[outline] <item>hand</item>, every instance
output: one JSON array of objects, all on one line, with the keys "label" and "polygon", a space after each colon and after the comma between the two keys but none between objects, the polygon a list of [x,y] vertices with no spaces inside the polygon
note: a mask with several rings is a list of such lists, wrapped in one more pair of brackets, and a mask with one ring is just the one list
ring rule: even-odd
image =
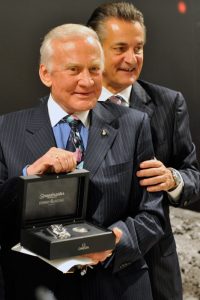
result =
[{"label": "hand", "polygon": [[152,160],[145,161],[140,164],[140,168],[141,168],[136,174],[139,178],[143,178],[140,181],[140,185],[146,187],[148,192],[167,191],[175,187],[176,185],[171,172],[168,168],[167,169],[161,161],[154,159]]},{"label": "hand", "polygon": [[[95,265],[99,263],[99,262],[103,262],[104,261],[112,255],[112,250],[107,250],[105,251],[99,252],[86,254],[82,255],[82,257],[86,257],[92,259],[93,261],[94,262],[90,265]],[[113,233],[114,233],[116,238],[115,243],[115,244],[119,243],[120,240],[122,235],[122,231],[118,228],[113,228]]]},{"label": "hand", "polygon": [[52,173],[59,173],[73,171],[76,167],[76,159],[74,153],[59,148],[53,147],[41,157],[32,164],[32,165],[28,166],[27,171],[27,175],[41,175],[47,173],[47,172]]}]

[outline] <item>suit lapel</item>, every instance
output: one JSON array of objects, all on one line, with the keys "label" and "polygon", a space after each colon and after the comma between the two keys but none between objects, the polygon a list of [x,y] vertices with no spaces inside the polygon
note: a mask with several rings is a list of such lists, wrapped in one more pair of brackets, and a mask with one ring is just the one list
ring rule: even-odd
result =
[{"label": "suit lapel", "polygon": [[[88,143],[85,155],[84,164],[84,168],[90,170],[90,177],[93,177],[96,172],[104,159],[112,144],[115,139],[117,134],[118,122],[117,118],[108,110],[109,105],[105,105],[97,103],[96,107],[90,112],[91,116]],[[32,154],[35,159],[43,155],[52,147],[56,147],[56,144],[51,126],[48,114],[47,106],[45,101],[33,111],[32,117],[26,129],[26,144],[29,150]]]},{"label": "suit lapel", "polygon": [[46,101],[43,103],[35,109],[28,125],[27,124],[26,133],[26,143],[29,150],[33,155],[36,159],[37,158],[43,155],[52,147],[56,147],[56,144],[51,126],[48,114],[48,110],[47,108]]},{"label": "suit lapel", "polygon": [[132,88],[130,100],[130,107],[147,113],[150,118],[152,117],[154,110],[154,104],[151,98],[147,93],[143,87],[137,82],[135,82]]},{"label": "suit lapel", "polygon": [[91,112],[91,121],[90,125],[88,143],[85,156],[84,163],[84,168],[90,170],[90,177],[93,177],[96,172],[100,166],[117,135],[117,126],[113,125],[119,121],[113,122],[116,118],[103,104],[97,103],[96,107]]}]

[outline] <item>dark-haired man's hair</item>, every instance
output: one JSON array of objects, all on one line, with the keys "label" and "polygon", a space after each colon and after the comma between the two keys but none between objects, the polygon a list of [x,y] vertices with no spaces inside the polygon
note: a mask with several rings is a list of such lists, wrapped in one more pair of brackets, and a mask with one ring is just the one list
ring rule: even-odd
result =
[{"label": "dark-haired man's hair", "polygon": [[113,17],[114,18],[120,19],[124,21],[131,22],[137,22],[145,29],[143,14],[131,3],[127,2],[112,2],[114,3],[109,3],[103,4],[97,7],[92,14],[87,23],[87,26],[90,27],[97,32],[98,36],[102,43],[102,41],[106,33],[105,30],[104,26],[104,22],[108,19]]}]

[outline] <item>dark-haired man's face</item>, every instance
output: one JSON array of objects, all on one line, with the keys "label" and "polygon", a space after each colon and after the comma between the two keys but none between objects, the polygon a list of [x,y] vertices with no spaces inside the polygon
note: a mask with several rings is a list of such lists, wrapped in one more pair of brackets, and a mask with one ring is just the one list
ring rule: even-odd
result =
[{"label": "dark-haired man's face", "polygon": [[114,18],[109,18],[104,24],[105,35],[103,39],[102,44],[104,50],[105,60],[105,67],[103,77],[103,85],[109,90],[114,93],[120,92],[120,91],[133,84],[138,78],[141,72],[143,64],[143,50],[144,46],[145,36],[144,28],[137,22],[133,23]]}]

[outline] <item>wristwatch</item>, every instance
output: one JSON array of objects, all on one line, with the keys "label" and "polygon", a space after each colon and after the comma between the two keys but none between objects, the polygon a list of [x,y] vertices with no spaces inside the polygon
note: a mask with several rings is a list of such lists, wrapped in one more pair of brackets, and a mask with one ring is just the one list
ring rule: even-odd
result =
[{"label": "wristwatch", "polygon": [[168,169],[171,171],[172,175],[173,178],[175,183],[175,187],[169,190],[174,190],[182,181],[181,177],[179,173],[176,169],[169,167]]}]

